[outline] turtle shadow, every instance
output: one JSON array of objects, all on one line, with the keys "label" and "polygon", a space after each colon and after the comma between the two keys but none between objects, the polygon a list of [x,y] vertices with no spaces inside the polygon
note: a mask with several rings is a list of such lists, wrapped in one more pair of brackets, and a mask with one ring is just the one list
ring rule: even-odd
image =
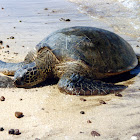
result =
[{"label": "turtle shadow", "polygon": [[140,72],[140,65],[137,66],[132,70],[128,72],[123,73],[118,75],[112,76],[111,77],[102,79],[102,81],[109,83],[113,83],[124,82],[133,78],[137,76]]},{"label": "turtle shadow", "polygon": [[49,78],[45,80],[45,81],[38,84],[30,88],[35,88],[42,87],[50,85],[56,85],[58,83],[59,79],[60,78]]}]

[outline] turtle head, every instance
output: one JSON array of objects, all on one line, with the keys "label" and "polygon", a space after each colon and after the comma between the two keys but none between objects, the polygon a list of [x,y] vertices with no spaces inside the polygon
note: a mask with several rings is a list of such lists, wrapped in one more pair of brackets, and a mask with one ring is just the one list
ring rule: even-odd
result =
[{"label": "turtle head", "polygon": [[16,86],[17,87],[21,87],[28,88],[33,86],[43,81],[42,77],[41,79],[42,76],[40,76],[39,71],[36,66],[36,63],[35,62],[31,62],[33,63],[26,64],[15,72],[14,79],[14,83]]}]

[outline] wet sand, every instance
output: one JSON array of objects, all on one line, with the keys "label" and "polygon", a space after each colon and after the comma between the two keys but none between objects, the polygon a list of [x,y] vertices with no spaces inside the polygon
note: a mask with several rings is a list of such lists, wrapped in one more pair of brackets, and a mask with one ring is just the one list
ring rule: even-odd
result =
[{"label": "wet sand", "polygon": [[[34,140],[38,138],[42,140],[91,140],[95,139],[100,140],[126,140],[131,139],[132,135],[140,132],[140,85],[139,87],[140,77],[139,70],[136,69],[130,73],[138,74],[132,78],[122,82],[122,84],[128,85],[127,89],[121,93],[122,97],[115,96],[115,95],[83,97],[66,95],[58,90],[57,85],[47,85],[29,89],[15,88],[13,84],[12,77],[5,76],[1,73],[0,80],[0,96],[5,96],[5,101],[0,101],[0,127],[4,127],[4,131],[0,132],[1,138],[3,140],[11,140],[15,139],[20,140]],[[114,31],[112,27],[107,25],[103,22],[92,19],[85,15],[78,12],[76,5],[67,1],[55,0],[45,2],[42,0],[39,3],[37,0],[21,1],[12,0],[8,2],[1,1],[0,28],[0,39],[4,42],[0,50],[0,60],[11,62],[19,62],[23,60],[29,50],[33,49],[35,45],[50,33],[58,29],[65,27],[80,25],[92,26]],[[135,38],[133,38],[119,34],[122,36],[133,46],[134,50],[138,53],[140,52],[140,48],[135,46],[139,45]],[[20,135],[9,135],[8,132],[11,128],[15,129],[19,129],[21,133]],[[23,112],[23,118],[15,118],[15,112],[17,111]],[[92,130],[98,132],[101,136],[95,137],[91,135]],[[106,104],[99,104],[100,99],[106,102]],[[70,21],[59,20],[62,18],[65,19],[70,19]],[[15,39],[8,39],[13,35]],[[81,98],[87,99],[85,101],[81,100]],[[84,110],[84,114],[79,113]],[[9,48],[5,46],[9,44]]]}]

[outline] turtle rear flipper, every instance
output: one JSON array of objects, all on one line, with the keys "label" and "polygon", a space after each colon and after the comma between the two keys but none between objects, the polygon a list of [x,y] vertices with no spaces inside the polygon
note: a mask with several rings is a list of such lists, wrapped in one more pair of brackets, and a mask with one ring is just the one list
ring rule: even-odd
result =
[{"label": "turtle rear flipper", "polygon": [[116,85],[108,83],[107,83],[100,81],[89,79],[83,76],[81,76],[78,74],[73,74],[69,77],[68,78],[67,74],[64,74],[60,80],[58,84],[58,89],[59,87],[60,91],[65,92],[68,94],[75,95],[89,96],[90,95],[104,95],[112,93],[117,93],[125,89],[126,87],[127,86],[121,85]]}]

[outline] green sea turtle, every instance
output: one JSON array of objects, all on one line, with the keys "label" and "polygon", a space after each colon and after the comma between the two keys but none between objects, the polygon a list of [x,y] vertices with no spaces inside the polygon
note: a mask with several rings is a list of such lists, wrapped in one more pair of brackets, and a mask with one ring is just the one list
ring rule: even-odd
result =
[{"label": "green sea turtle", "polygon": [[131,70],[137,66],[138,61],[134,52],[132,48],[126,41],[116,34],[109,31],[97,28],[92,27],[76,26],[62,29],[55,32],[51,34],[43,40],[36,46],[34,51],[29,52],[25,58],[24,62],[18,63],[6,63],[0,60],[0,71],[8,75],[11,75],[15,73],[14,78],[15,82],[14,82],[17,87],[31,87],[46,80],[48,78],[59,77],[58,87],[60,91],[64,92],[68,94],[77,95],[103,95],[107,94],[121,91],[127,87],[123,85],[116,85],[109,83],[102,82],[100,79],[114,75],[117,75]]}]

